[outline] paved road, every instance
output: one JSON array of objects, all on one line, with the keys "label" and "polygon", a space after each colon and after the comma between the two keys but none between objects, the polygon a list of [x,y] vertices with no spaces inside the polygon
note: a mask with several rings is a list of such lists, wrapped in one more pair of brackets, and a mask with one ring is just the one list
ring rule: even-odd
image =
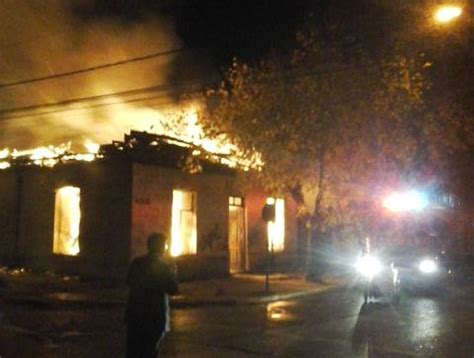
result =
[{"label": "paved road", "polygon": [[296,301],[278,302],[267,306],[205,309],[175,313],[175,330],[167,343],[166,352],[169,356],[184,357],[203,357],[221,353],[228,356],[339,357],[377,357],[384,356],[395,357],[418,356],[457,357],[474,357],[474,296],[465,290],[433,297],[405,295],[397,307],[382,299],[377,302],[363,305],[360,293],[346,289]]},{"label": "paved road", "polygon": [[[299,357],[408,357],[414,356],[453,357],[474,357],[474,289],[454,289],[434,297],[405,295],[397,307],[382,299],[364,306],[360,293],[353,289],[347,288],[294,301],[284,301],[266,305],[226,307],[208,307],[174,310],[172,317],[173,331],[167,338],[163,352],[165,357],[251,357],[266,356]],[[120,357],[123,353],[123,337],[122,314],[118,309],[102,310],[41,311],[23,307],[11,310],[10,317],[16,317],[16,323],[35,333],[29,334],[0,330],[0,350],[4,343],[30,349],[20,354],[0,353],[2,358],[11,357]],[[9,332],[10,338],[5,342],[5,332]]]}]

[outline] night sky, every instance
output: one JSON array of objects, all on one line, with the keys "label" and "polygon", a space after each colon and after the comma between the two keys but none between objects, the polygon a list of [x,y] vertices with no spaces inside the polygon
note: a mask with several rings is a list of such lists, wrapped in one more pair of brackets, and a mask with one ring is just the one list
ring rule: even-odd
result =
[{"label": "night sky", "polygon": [[[379,28],[375,31],[379,42],[383,43],[383,35],[398,22],[396,18],[401,9],[395,9],[380,2],[378,7],[371,6],[372,1],[364,0],[354,1],[332,0],[205,0],[158,1],[148,0],[97,0],[74,8],[75,13],[84,20],[102,18],[118,19],[132,24],[154,15],[166,16],[174,21],[176,33],[187,48],[208,55],[215,66],[226,66],[234,56],[246,62],[254,62],[266,57],[270,53],[284,53],[295,46],[295,32],[310,28],[325,32],[329,26],[336,26],[338,31],[344,31],[348,37],[362,36],[368,18],[372,18],[372,25]],[[374,36],[373,27],[364,36]],[[385,18],[390,13],[392,23],[387,22]]]},{"label": "night sky", "polygon": [[[179,82],[188,78],[193,78],[196,73],[206,73],[203,68],[221,72],[226,68],[234,57],[248,63],[255,63],[271,54],[284,55],[297,46],[295,34],[299,31],[311,30],[319,33],[330,47],[337,41],[349,51],[355,46],[374,56],[386,56],[395,50],[412,57],[425,56],[426,60],[444,65],[434,67],[429,75],[436,81],[444,81],[440,87],[456,86],[457,79],[450,80],[451,75],[443,72],[451,67],[460,68],[458,74],[471,66],[467,54],[469,47],[466,30],[473,32],[467,16],[454,26],[440,27],[433,24],[432,13],[440,1],[432,0],[409,1],[403,0],[197,0],[172,0],[164,1],[142,0],[95,0],[93,16],[118,17],[131,22],[140,21],[151,14],[160,14],[169,17],[174,24],[176,34],[183,44],[194,55],[177,58],[174,71],[170,76],[170,82]],[[197,81],[206,81],[198,76]],[[460,79],[467,78],[461,74]]]},{"label": "night sky", "polygon": [[211,0],[207,1],[193,0],[186,1],[177,17],[177,32],[187,45],[194,47],[208,49],[216,63],[221,65],[226,63],[234,56],[238,57],[245,61],[255,61],[269,54],[270,51],[286,51],[294,42],[295,32],[310,17],[312,1],[280,1],[262,0],[258,1],[246,0],[233,0],[227,1]]},{"label": "night sky", "polygon": [[433,34],[433,29],[428,29],[435,0],[420,0],[416,2],[401,0],[219,0],[95,0],[83,6],[75,6],[75,13],[84,20],[101,18],[117,20],[132,24],[153,16],[164,16],[173,22],[175,32],[187,49],[194,51],[200,61],[205,61],[217,69],[228,65],[232,58],[236,57],[246,62],[254,63],[271,54],[284,54],[295,47],[295,34],[299,31],[313,30],[325,37],[329,43],[337,36],[341,42],[350,46],[356,44],[365,48],[369,52],[384,52],[397,41],[417,42],[415,46],[419,46],[421,42],[428,43]]}]

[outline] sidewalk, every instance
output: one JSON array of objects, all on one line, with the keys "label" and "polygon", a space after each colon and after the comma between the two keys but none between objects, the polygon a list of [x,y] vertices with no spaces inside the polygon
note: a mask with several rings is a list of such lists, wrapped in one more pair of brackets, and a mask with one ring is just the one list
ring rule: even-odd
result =
[{"label": "sidewalk", "polygon": [[[286,275],[276,274],[270,276],[269,292],[265,292],[265,276],[254,274],[239,274],[225,278],[179,283],[179,294],[170,297],[170,306],[177,308],[183,308],[210,305],[229,305],[266,303],[281,300],[285,300],[314,294],[336,288],[345,282],[340,278],[327,278],[324,283],[314,283],[305,281],[303,275]],[[0,288],[0,294],[7,303],[41,306],[47,308],[54,308],[66,305],[78,307],[101,306],[121,306],[125,304],[128,291],[125,286],[115,287],[106,287],[97,284],[80,282],[78,278],[63,276],[35,276],[28,273],[19,273],[7,276],[8,288]]]},{"label": "sidewalk", "polygon": [[231,304],[256,304],[296,298],[321,292],[338,287],[343,284],[343,279],[327,278],[325,283],[314,283],[305,281],[303,275],[271,275],[269,283],[269,292],[265,292],[265,276],[253,274],[239,274],[223,279],[217,279],[204,281],[184,283],[180,285],[180,295],[173,297],[171,301],[172,305],[178,306],[181,304],[190,305],[221,304],[233,305]]}]

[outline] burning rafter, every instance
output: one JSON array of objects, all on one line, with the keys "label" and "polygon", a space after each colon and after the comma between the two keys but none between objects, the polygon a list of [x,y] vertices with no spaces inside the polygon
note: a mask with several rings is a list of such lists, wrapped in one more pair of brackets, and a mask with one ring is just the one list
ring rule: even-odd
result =
[{"label": "burning rafter", "polygon": [[[15,149],[11,150],[7,148],[0,151],[0,169],[6,169],[12,166],[19,165],[32,165],[48,167],[52,167],[59,163],[74,161],[83,161],[90,162],[101,156],[98,153],[98,146],[96,147],[91,146],[91,142],[87,142],[90,146],[88,148],[88,152],[80,153],[74,153],[71,149],[71,143],[63,144],[56,146],[49,146],[39,147],[32,149],[19,151]],[[96,148],[96,152],[90,151],[95,148]]]},{"label": "burning rafter", "polygon": [[173,147],[188,149],[191,156],[193,157],[202,159],[231,168],[237,168],[247,170],[252,167],[252,164],[248,161],[238,157],[237,155],[225,154],[217,152],[212,152],[199,145],[188,142],[180,139],[165,135],[161,135],[145,132],[135,131],[131,131],[129,135],[125,135],[125,139],[123,142],[115,141],[111,144],[101,146],[99,153],[106,156],[114,152],[149,150],[160,150],[160,146],[164,144]]},{"label": "burning rafter", "polygon": [[53,146],[39,147],[34,149],[21,151],[15,150],[4,149],[0,151],[0,169],[5,169],[15,166],[33,165],[47,167],[53,167],[58,164],[62,163],[78,161],[91,162],[97,159],[107,157],[115,154],[124,152],[137,153],[143,150],[154,152],[158,152],[163,149],[163,146],[187,149],[191,157],[204,160],[231,168],[237,168],[247,170],[253,166],[250,162],[241,158],[236,155],[224,154],[207,150],[201,146],[179,139],[169,136],[137,131],[131,131],[129,135],[125,135],[124,141],[113,141],[112,144],[99,145],[88,140],[85,141],[84,146],[87,150],[85,153],[74,153],[71,149],[71,143],[63,144],[57,147]]}]

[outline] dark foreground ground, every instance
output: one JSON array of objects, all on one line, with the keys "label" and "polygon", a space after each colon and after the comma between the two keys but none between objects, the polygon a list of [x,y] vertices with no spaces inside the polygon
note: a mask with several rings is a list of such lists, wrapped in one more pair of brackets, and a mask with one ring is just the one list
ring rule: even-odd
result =
[{"label": "dark foreground ground", "polygon": [[[409,356],[446,357],[474,357],[474,287],[452,287],[436,296],[404,294],[400,303],[396,307],[383,299],[363,306],[360,292],[350,286],[289,301],[280,301],[269,304],[224,306],[208,306],[173,310],[172,315],[173,332],[168,335],[164,348],[163,357],[243,357],[266,356],[299,357],[401,357]],[[121,307],[52,309],[14,305],[8,305],[6,309],[6,319],[0,329],[0,358],[19,357],[123,357],[124,330]]]}]

